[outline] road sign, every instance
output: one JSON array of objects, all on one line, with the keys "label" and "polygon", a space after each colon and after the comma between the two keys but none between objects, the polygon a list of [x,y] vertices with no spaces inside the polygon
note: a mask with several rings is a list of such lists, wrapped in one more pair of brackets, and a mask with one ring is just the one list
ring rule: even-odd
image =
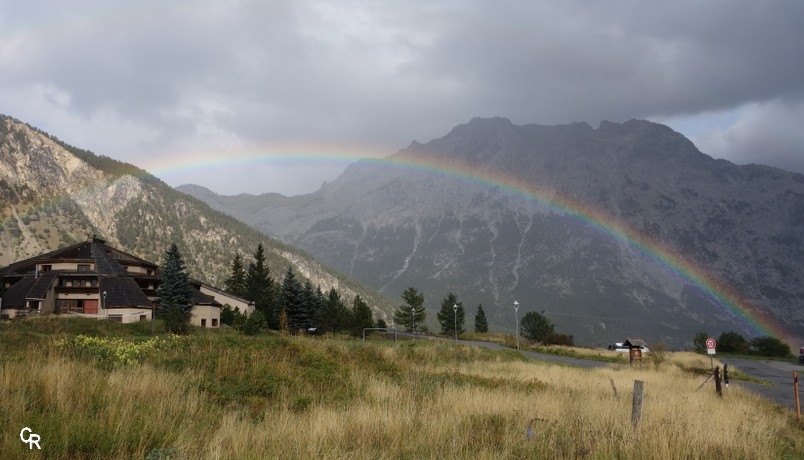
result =
[{"label": "road sign", "polygon": [[705,344],[707,349],[715,349],[716,347],[716,343],[715,339],[711,338],[707,338],[709,339],[706,339]]}]

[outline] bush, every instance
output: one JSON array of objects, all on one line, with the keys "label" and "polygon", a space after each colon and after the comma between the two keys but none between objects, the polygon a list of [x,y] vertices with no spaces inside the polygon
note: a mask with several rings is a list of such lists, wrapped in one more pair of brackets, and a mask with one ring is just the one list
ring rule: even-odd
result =
[{"label": "bush", "polygon": [[520,323],[521,335],[532,342],[536,342],[547,343],[550,336],[555,335],[555,329],[553,324],[542,314],[535,312],[528,312],[522,319]]},{"label": "bush", "polygon": [[748,352],[749,348],[748,341],[740,334],[732,331],[721,333],[717,341],[717,347],[719,352],[744,354]]},{"label": "bush", "polygon": [[55,342],[58,348],[77,358],[94,359],[101,367],[108,368],[119,366],[128,366],[141,363],[149,356],[158,350],[167,350],[185,346],[185,342],[178,336],[172,335],[165,337],[154,337],[142,342],[137,342],[120,338],[96,337],[81,335],[70,338],[60,339]]},{"label": "bush", "polygon": [[790,347],[779,339],[768,336],[754,338],[750,343],[750,350],[751,354],[769,357],[792,358],[792,353]]},{"label": "bush", "polygon": [[256,310],[247,316],[240,329],[244,334],[249,335],[254,335],[258,334],[267,329],[267,322],[265,316],[260,310]]},{"label": "bush", "polygon": [[574,337],[571,335],[564,334],[553,332],[546,337],[545,344],[549,345],[553,345],[574,346]]},{"label": "bush", "polygon": [[241,325],[245,319],[245,315],[241,313],[238,309],[232,307],[228,304],[225,304],[221,310],[221,323],[233,327],[237,327]]}]

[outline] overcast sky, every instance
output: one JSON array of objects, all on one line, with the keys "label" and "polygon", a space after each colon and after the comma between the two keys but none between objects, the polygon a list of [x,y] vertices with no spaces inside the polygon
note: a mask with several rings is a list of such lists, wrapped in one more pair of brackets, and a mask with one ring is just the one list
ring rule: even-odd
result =
[{"label": "overcast sky", "polygon": [[0,112],[27,122],[71,144],[143,167],[172,185],[193,182],[223,194],[277,192],[288,195],[311,192],[340,173],[347,162],[362,156],[386,156],[415,141],[426,142],[475,117],[502,116],[518,124],[617,121],[640,118],[661,122],[688,136],[705,154],[739,163],[763,163],[804,174],[804,2],[794,0],[562,1],[510,0],[502,2],[459,0],[350,1],[196,1],[106,0],[38,1],[0,0]]}]

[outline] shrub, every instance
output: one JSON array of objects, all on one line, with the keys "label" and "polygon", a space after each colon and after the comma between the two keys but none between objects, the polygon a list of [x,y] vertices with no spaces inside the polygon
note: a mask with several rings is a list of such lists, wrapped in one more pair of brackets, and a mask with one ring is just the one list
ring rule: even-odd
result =
[{"label": "shrub", "polygon": [[94,337],[82,335],[78,335],[71,338],[60,339],[55,342],[58,348],[77,358],[94,359],[101,367],[110,368],[117,366],[128,366],[141,363],[149,356],[158,350],[169,350],[187,346],[180,336],[170,335],[166,337],[154,337],[142,342],[136,342],[119,338]]},{"label": "shrub", "polygon": [[255,335],[260,333],[267,328],[267,323],[264,315],[260,310],[255,310],[253,313],[249,314],[243,323],[241,329],[242,332],[247,335]]},{"label": "shrub", "polygon": [[789,358],[793,356],[789,345],[776,338],[768,336],[754,338],[750,343],[750,347],[751,353],[762,356],[772,357]]}]

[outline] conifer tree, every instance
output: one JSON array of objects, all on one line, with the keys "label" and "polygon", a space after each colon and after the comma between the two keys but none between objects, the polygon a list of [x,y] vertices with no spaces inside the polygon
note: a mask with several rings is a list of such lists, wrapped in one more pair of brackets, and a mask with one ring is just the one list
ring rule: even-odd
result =
[{"label": "conifer tree", "polygon": [[488,332],[488,324],[486,316],[481,303],[480,305],[479,303],[477,312],[475,316],[475,322],[474,331],[478,333],[484,333]]},{"label": "conifer tree", "polygon": [[247,296],[246,285],[246,274],[241,256],[238,252],[232,261],[231,272],[231,276],[225,280],[225,286],[227,291],[237,296],[245,298]]},{"label": "conifer tree", "polygon": [[169,331],[175,333],[186,333],[188,329],[187,321],[192,305],[192,288],[182,256],[176,244],[173,242],[165,254],[161,274],[160,284],[158,289],[159,301],[158,316],[165,320],[166,326]]},{"label": "conifer tree", "polygon": [[307,307],[304,302],[305,300],[303,285],[299,282],[290,266],[289,266],[282,283],[282,288],[280,296],[279,305],[286,313],[288,317],[288,328],[291,333],[296,333],[300,330],[307,330],[310,326],[310,324]]},{"label": "conifer tree", "polygon": [[347,330],[351,320],[351,312],[344,304],[339,293],[335,288],[331,288],[324,304],[321,314],[321,328],[327,332],[337,332]]},{"label": "conifer tree", "polygon": [[403,327],[412,332],[424,330],[423,324],[426,317],[426,313],[424,307],[424,295],[419,293],[416,288],[410,287],[403,292],[402,298],[405,303],[399,307],[394,313],[394,319],[397,325]]},{"label": "conifer tree", "polygon": [[361,336],[364,328],[370,328],[374,327],[373,315],[371,310],[365,301],[357,294],[353,302],[352,315],[353,335],[357,336]]},{"label": "conifer tree", "polygon": [[323,308],[324,300],[323,294],[319,288],[313,288],[312,282],[308,279],[304,285],[304,301],[307,308],[307,312],[310,324],[310,327],[318,329],[320,326],[320,315]]},{"label": "conifer tree", "polygon": [[246,275],[245,283],[247,295],[245,297],[255,303],[255,309],[262,311],[266,319],[269,328],[274,329],[279,329],[278,312],[275,308],[276,287],[269,268],[266,263],[266,259],[262,243],[260,243],[254,255],[254,262],[250,263]]},{"label": "conifer tree", "polygon": [[[456,295],[451,292],[442,300],[440,311],[436,314],[441,328],[441,333],[445,335],[451,336],[455,335],[456,321],[458,334],[462,334],[464,332],[465,315],[465,311],[461,302],[459,303]],[[453,309],[456,304],[458,306],[457,310]]]}]

